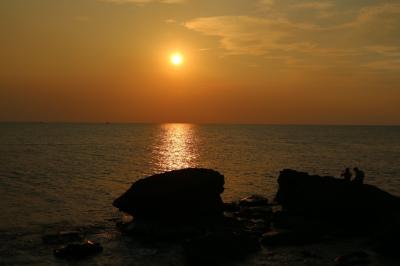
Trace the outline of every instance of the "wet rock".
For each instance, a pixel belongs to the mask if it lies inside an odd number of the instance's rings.
[[[250,254],[259,250],[260,248],[258,238],[252,235],[242,232],[223,231],[207,234],[207,235],[192,239],[186,242],[184,246],[185,257],[190,265],[217,265],[220,263],[243,258]]]
[[[46,244],[50,244],[48,245],[55,244],[61,244],[71,242],[81,241],[83,238],[80,231],[62,231],[55,234],[49,234],[45,235],[42,237],[42,241]]]
[[[357,251],[344,255],[340,256],[336,258],[335,259],[335,264],[337,265],[346,266],[359,265],[363,265],[370,264],[371,262],[368,254],[362,251]]]
[[[103,248],[99,243],[97,243],[90,241],[86,241],[85,243],[81,244],[70,244],[66,246],[59,249],[54,250],[54,255],[59,258],[64,259],[77,259],[75,260],[83,259],[87,257],[95,255],[101,252],[102,252]]]
[[[188,169],[177,170],[154,175],[140,180],[134,183],[131,188],[113,202],[113,205],[122,211],[130,214],[136,217],[153,217],[159,219],[166,217],[170,218],[174,217],[178,218],[191,216],[195,217],[210,216],[217,216],[222,215],[224,207],[222,200],[220,196],[224,189],[224,176],[214,170],[195,168],[186,168]]]
[[[244,198],[239,201],[239,206],[253,207],[258,206],[264,206],[269,204],[267,203],[269,203],[267,198],[257,195],[252,195],[248,197],[246,197]]]

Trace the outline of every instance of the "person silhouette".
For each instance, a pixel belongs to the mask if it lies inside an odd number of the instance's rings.
[[[352,173],[350,172],[350,168],[346,168],[341,174],[341,175],[344,179],[346,181],[350,181],[352,176]]]
[[[363,184],[365,175],[364,172],[356,167],[353,169],[355,173],[355,178],[353,180],[354,183],[359,184]]]

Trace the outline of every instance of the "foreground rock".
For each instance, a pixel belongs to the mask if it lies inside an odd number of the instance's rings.
[[[161,242],[180,243],[183,247],[184,255],[189,265],[214,265],[224,262],[240,259],[260,249],[259,237],[268,229],[271,212],[267,199],[257,196],[251,196],[239,202],[224,204],[220,196],[223,191],[224,176],[214,170],[189,168],[151,176],[135,182],[129,190],[120,197],[114,201],[114,206],[134,216],[131,222],[118,225],[122,232],[148,244],[156,244]]]
[[[288,246],[299,246],[324,242],[361,233],[362,238],[372,238],[374,250],[393,256],[399,255],[398,234],[392,234],[400,229],[399,199],[373,186],[356,184],[331,177],[312,176],[305,173],[289,170],[283,170],[278,180],[279,184],[276,201],[282,205],[270,204],[268,200],[261,196],[253,195],[236,202],[223,203],[220,196],[223,190],[224,177],[214,170],[189,168],[155,175],[137,181],[126,193],[114,201],[114,206],[134,216],[133,221],[120,225],[121,231],[149,244],[156,244],[162,241],[177,243],[183,245],[184,256],[189,264],[206,265],[213,265],[243,258],[259,249],[261,244],[269,247]],[[337,263],[342,263],[364,261],[353,254],[339,259]],[[385,234],[382,233],[382,228],[386,228]]]
[[[136,217],[176,217],[192,217],[215,216],[222,215],[224,205],[220,196],[224,189],[224,176],[216,171],[208,169],[192,168],[187,168],[154,175],[140,180],[134,183],[129,190],[114,201],[113,205],[122,211],[130,214]]]
[[[331,177],[323,177],[286,169],[281,172],[278,180],[279,188],[275,199],[286,209],[310,217],[321,219],[329,220],[339,226],[344,227],[355,227],[364,230],[373,229],[384,220],[392,220],[392,216],[399,212],[400,208],[400,198],[394,196],[371,185],[363,184],[355,184],[351,182]]]

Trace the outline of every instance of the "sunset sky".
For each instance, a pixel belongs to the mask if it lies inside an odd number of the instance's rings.
[[[169,122],[299,124],[400,124],[400,0],[391,0],[152,0],[0,0],[0,121],[99,122]],[[171,64],[171,54],[181,54],[182,64]]]

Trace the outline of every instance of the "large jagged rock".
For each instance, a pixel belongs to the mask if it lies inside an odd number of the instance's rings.
[[[324,218],[339,224],[344,227],[354,225],[358,228],[377,226],[385,223],[385,221],[395,213],[400,212],[400,198],[392,195],[374,186],[366,184],[358,184],[333,177],[325,176],[310,175],[304,172],[299,172],[292,170],[286,169],[281,172],[278,180],[279,188],[276,197],[276,201],[280,203],[285,209],[313,217]]]
[[[162,218],[193,217],[216,216],[222,215],[223,209],[223,203],[220,195],[224,189],[224,176],[214,170],[197,168],[188,168],[163,173],[144,178],[134,183],[131,188],[113,202],[113,205],[122,211],[130,214],[136,217],[153,217]]]

